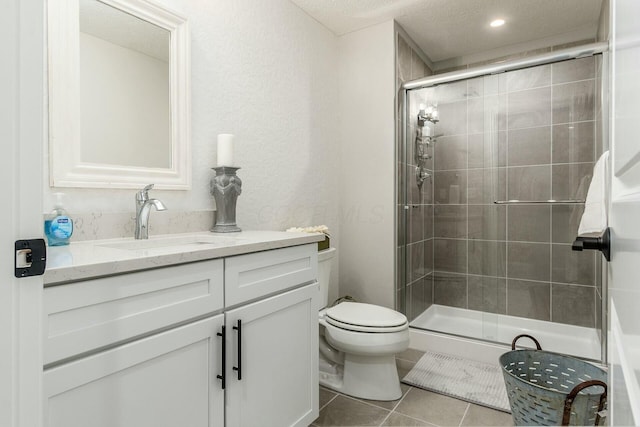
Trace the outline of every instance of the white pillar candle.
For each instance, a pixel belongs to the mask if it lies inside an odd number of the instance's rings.
[[[217,138],[217,166],[234,166],[233,152],[234,136],[233,134],[219,134]]]

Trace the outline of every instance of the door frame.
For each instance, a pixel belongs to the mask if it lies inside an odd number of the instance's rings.
[[[8,65],[0,69],[0,136],[3,152],[0,158],[0,179],[4,186],[4,205],[0,211],[0,219],[3,223],[0,232],[0,338],[3,347],[0,353],[0,426],[41,426],[43,421],[42,410],[42,276],[19,279],[14,278],[14,241],[19,239],[42,238],[43,159],[45,128],[44,112],[45,54],[44,22],[45,2],[40,0],[8,0],[3,5],[3,12],[0,16],[1,54]]]
[[[611,144],[610,169],[609,225],[611,229],[611,261],[608,267],[609,291],[609,379],[609,425],[640,425],[640,386],[635,373],[638,367],[637,356],[640,346],[638,342],[638,313],[637,306],[640,301],[640,293],[637,286],[637,263],[640,258],[638,246],[640,235],[637,220],[640,209],[640,156],[634,124],[640,114],[637,96],[640,92],[636,79],[640,64],[637,60],[640,49],[639,32],[635,19],[640,5],[634,0],[612,0],[609,21],[611,48],[610,74],[611,78],[610,137]]]

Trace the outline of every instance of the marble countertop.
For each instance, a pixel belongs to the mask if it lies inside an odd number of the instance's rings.
[[[44,286],[86,279],[191,262],[212,259],[317,242],[324,240],[324,235],[317,234],[271,231],[245,231],[225,234],[204,232],[153,236],[149,240],[114,239],[74,242],[67,246],[47,247],[47,267],[44,274]]]

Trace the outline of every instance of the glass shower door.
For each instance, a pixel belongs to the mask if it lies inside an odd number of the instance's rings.
[[[523,330],[534,328],[567,338],[580,336],[582,341],[573,345],[561,342],[558,351],[570,353],[581,346],[580,355],[594,359],[600,359],[598,328],[600,324],[599,255],[591,252],[572,252],[571,247],[583,209],[583,204],[569,202],[584,200],[595,160],[602,150],[598,131],[602,109],[596,89],[600,84],[596,57],[589,57],[448,83],[408,91],[403,179],[406,190],[406,212],[405,305],[412,327],[506,343]],[[561,199],[564,203],[529,203]]]

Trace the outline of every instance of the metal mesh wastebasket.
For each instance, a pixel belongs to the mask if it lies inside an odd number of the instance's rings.
[[[503,354],[499,359],[501,365],[513,418],[515,426],[532,425],[546,426],[555,425],[603,425],[607,393],[606,372],[596,366],[575,358],[542,350],[537,340],[529,335],[519,335],[512,341],[512,351]],[[535,343],[538,350],[515,350],[517,340],[523,337],[531,338]]]

